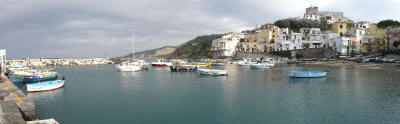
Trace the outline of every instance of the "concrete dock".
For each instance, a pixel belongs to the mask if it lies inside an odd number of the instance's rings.
[[[35,113],[35,105],[33,100],[29,98],[17,87],[5,76],[1,73],[0,82],[0,124],[25,124],[27,120],[28,121],[36,120],[37,119]]]

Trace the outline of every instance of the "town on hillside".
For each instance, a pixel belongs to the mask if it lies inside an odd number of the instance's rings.
[[[282,52],[293,52],[289,58],[321,58],[334,59],[337,57],[341,57],[345,58],[363,55],[364,56],[373,56],[375,57],[384,53],[398,52],[400,39],[400,28],[391,27],[390,25],[386,24],[372,23],[369,21],[353,21],[347,17],[344,16],[344,12],[335,12],[319,11],[317,6],[312,6],[307,8],[302,18],[301,17],[284,19],[276,21],[274,24],[268,24],[257,26],[254,30],[239,32],[232,32],[212,41],[212,46],[211,51],[213,58],[231,58],[239,53],[264,54],[276,54]],[[394,20],[385,20],[389,22]]]

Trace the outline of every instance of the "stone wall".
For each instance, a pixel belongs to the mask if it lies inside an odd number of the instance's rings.
[[[300,54],[304,57],[302,58],[327,58],[329,59],[334,58],[335,54],[335,51],[331,49],[333,48],[327,47],[329,48],[310,48],[306,50],[307,49],[304,49],[296,50],[296,54]]]

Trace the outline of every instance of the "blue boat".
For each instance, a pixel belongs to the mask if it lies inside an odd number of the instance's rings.
[[[327,73],[326,71],[290,71],[288,72],[290,77],[302,78],[306,78],[321,77],[326,77]]]
[[[251,65],[250,68],[251,69],[270,69],[272,67],[266,66],[255,66]]]
[[[57,72],[42,72],[44,73],[39,72],[35,72],[29,75],[22,75],[14,74],[10,75],[10,78],[12,82],[17,83],[24,83],[37,82],[41,81],[52,80],[57,78]]]
[[[32,92],[47,91],[56,89],[60,88],[64,86],[64,80],[54,80],[50,81],[44,81],[35,83],[31,83],[26,85],[27,86],[27,90],[28,92]]]

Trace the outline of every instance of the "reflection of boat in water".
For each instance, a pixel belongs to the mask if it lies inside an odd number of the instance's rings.
[[[290,71],[288,72],[290,77],[305,78],[323,77],[326,77],[327,73],[327,71]]]
[[[223,70],[211,69],[199,69],[199,73],[203,75],[209,75],[218,76],[222,76],[227,75],[227,70]]]
[[[29,92],[33,92],[46,91],[57,89],[60,88],[64,86],[64,80],[53,80],[51,81],[46,81],[34,83],[26,84],[27,88],[28,93]]]
[[[327,82],[327,78],[325,77],[320,77],[316,78],[291,78],[289,79],[289,83],[322,83]]]

